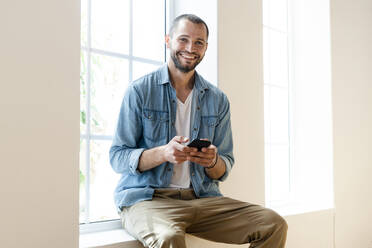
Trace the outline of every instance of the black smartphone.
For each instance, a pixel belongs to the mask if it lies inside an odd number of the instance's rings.
[[[204,147],[209,147],[211,144],[211,142],[207,140],[206,140],[195,139],[186,146],[190,147],[194,147],[198,149],[198,151],[202,151],[200,150]]]

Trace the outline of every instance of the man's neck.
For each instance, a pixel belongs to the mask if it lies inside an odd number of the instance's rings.
[[[195,80],[195,70],[185,73],[177,69],[173,63],[168,63],[168,69],[171,83],[174,88],[175,88],[177,97],[183,102],[184,102],[191,91],[193,89]]]
[[[168,63],[168,69],[172,85],[176,90],[182,90],[180,91],[186,90],[191,91],[194,85],[194,80],[195,70],[186,73],[182,72],[178,69],[177,69],[173,63]]]

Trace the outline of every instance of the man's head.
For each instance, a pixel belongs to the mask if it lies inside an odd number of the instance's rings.
[[[166,36],[166,42],[167,46],[170,50],[170,54],[172,61],[177,69],[182,72],[186,73],[192,71],[200,63],[203,58],[208,45],[208,39],[209,31],[207,26],[205,22],[200,18],[194,15],[189,14],[185,14],[177,17],[174,21],[169,31],[169,35]]]

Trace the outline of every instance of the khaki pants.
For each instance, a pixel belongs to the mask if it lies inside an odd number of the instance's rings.
[[[261,248],[284,248],[285,244],[287,229],[287,225],[284,219],[273,211],[260,206],[236,200],[226,197],[214,197],[197,199],[194,194],[193,190],[189,189],[180,190],[174,189],[159,189],[155,191],[153,200],[140,202],[132,206],[123,209],[121,216],[123,227],[146,247],[157,248],[185,248],[185,232],[198,237],[213,241],[234,244],[238,244],[251,243],[250,247]]]

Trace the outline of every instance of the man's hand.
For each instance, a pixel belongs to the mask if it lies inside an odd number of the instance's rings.
[[[204,167],[209,167],[216,163],[217,157],[217,147],[211,144],[210,146],[206,148],[202,148],[201,152],[199,152],[196,150],[190,152],[188,158],[187,156],[187,160],[198,164],[203,166]]]
[[[206,148],[202,148],[201,153],[196,150],[190,152],[188,157],[186,159],[190,161],[198,164],[204,167],[205,167],[205,171],[208,176],[213,179],[218,179],[224,174],[226,170],[226,166],[224,160],[218,157],[218,151],[217,147],[211,144],[210,146]]]
[[[189,154],[193,149],[184,145],[184,143],[188,142],[189,140],[188,138],[180,136],[175,136],[168,144],[164,146],[164,148],[163,152],[165,160],[169,162],[174,164],[178,164],[186,161]]]

